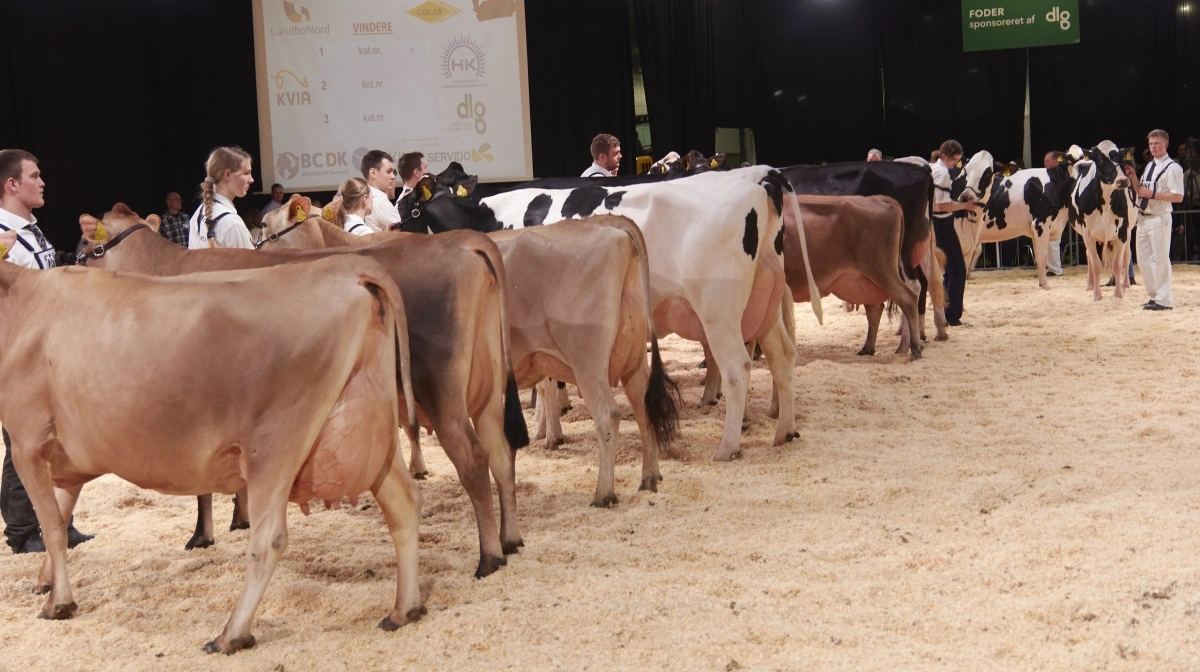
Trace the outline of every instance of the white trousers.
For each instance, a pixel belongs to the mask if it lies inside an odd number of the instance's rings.
[[[1059,240],[1051,240],[1049,243],[1047,265],[1047,270],[1059,275],[1063,275],[1063,271],[1061,257],[1061,239]]]
[[[1168,214],[1155,216],[1143,215],[1137,223],[1136,246],[1138,267],[1149,299],[1162,306],[1173,307],[1173,298],[1171,286],[1172,269],[1170,258],[1170,248],[1172,228],[1172,216]]]

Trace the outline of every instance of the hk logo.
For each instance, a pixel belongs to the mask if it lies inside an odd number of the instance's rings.
[[[443,78],[453,80],[476,79],[486,75],[484,50],[472,40],[464,37],[458,37],[451,41],[443,51],[442,64]]]
[[[1046,20],[1051,23],[1057,22],[1061,30],[1065,31],[1070,29],[1071,25],[1071,13],[1068,11],[1063,11],[1058,6],[1054,6],[1046,16]]]

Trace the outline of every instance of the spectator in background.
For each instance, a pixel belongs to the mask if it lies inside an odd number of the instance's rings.
[[[261,214],[264,216],[281,207],[284,199],[284,187],[280,184],[276,183],[271,186],[271,201],[261,210]]]
[[[868,151],[866,161],[871,162],[883,161],[883,155],[881,151],[873,148]]]
[[[182,211],[182,200],[179,193],[173,191],[167,193],[165,198],[166,210],[161,216],[161,224],[158,232],[162,237],[183,247],[188,248],[188,228],[189,216]]]

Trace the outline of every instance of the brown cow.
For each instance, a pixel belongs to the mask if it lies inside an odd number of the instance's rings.
[[[160,278],[79,268],[37,272],[0,262],[0,379],[0,414],[12,439],[12,458],[36,511],[48,551],[34,591],[49,594],[40,615],[52,619],[70,618],[77,610],[66,566],[67,523],[84,483],[111,472],[136,485],[176,496],[248,489],[253,524],[247,549],[247,581],[222,634],[205,646],[205,651],[231,653],[254,645],[252,618],[287,542],[286,504],[339,499],[371,490],[385,515],[398,558],[396,605],[379,625],[392,630],[424,614],[417,577],[419,494],[398,453],[398,365],[406,397],[412,399],[405,317],[399,290],[384,268],[371,259],[345,256],[274,268]],[[118,204],[114,216],[133,214]]]
[[[656,490],[661,477],[658,464],[658,443],[670,443],[677,426],[676,405],[670,390],[676,386],[664,373],[649,298],[649,268],[644,239],[639,228],[628,218],[605,215],[555,224],[489,234],[500,249],[508,275],[512,353],[518,387],[528,387],[550,378],[575,384],[593,416],[600,449],[599,477],[592,506],[607,507],[617,503],[613,479],[620,414],[611,388],[620,382],[624,387],[640,431],[643,457],[640,490]],[[548,389],[543,389],[543,401],[558,398]],[[651,364],[647,365],[646,342],[651,342]],[[547,447],[553,447],[555,431],[548,432]],[[557,425],[558,415],[551,411],[548,422]]]
[[[916,295],[905,283],[900,271],[900,245],[904,211],[895,200],[886,196],[824,196],[798,195],[813,277],[822,296],[833,294],[848,302],[867,306],[868,334],[860,355],[874,355],[883,303],[891,299],[900,310],[909,326],[908,339],[898,348],[897,353],[910,352],[913,359],[919,358],[922,348],[917,313]],[[789,211],[784,211],[784,251],[786,276],[794,301],[801,302],[810,300],[798,233]],[[926,242],[917,245],[911,262],[917,266],[928,251]]]
[[[523,543],[517,521],[513,446],[527,445],[528,437],[509,363],[504,325],[503,267],[498,249],[485,235],[469,232],[443,238],[397,233],[351,236],[330,225],[334,231],[356,241],[368,238],[380,244],[355,249],[356,254],[382,261],[402,290],[410,316],[408,334],[415,364],[412,375],[420,421],[433,428],[456,469],[474,507],[480,539],[480,557],[475,576],[486,576],[506,563],[504,555],[516,552]],[[161,275],[177,275],[205,270],[269,266],[305,258],[328,256],[330,251],[272,253],[227,249],[191,251],[180,249],[148,231],[136,230],[137,218],[110,218],[106,223],[110,239],[100,255],[92,245],[86,251],[89,265]],[[309,219],[310,200],[295,195],[285,206],[267,216],[265,223],[277,233],[297,223],[296,212],[300,207],[299,225],[279,239],[279,246],[319,234],[319,216]],[[500,494],[501,522],[497,530],[488,475],[490,467]],[[413,473],[422,474],[425,469],[418,443],[413,442]],[[212,539],[211,509],[200,508],[207,516],[206,537]]]

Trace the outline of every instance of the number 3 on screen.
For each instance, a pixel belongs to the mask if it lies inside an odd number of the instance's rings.
[[[323,123],[328,124],[329,122],[329,118],[328,114],[324,114],[323,117]]]

